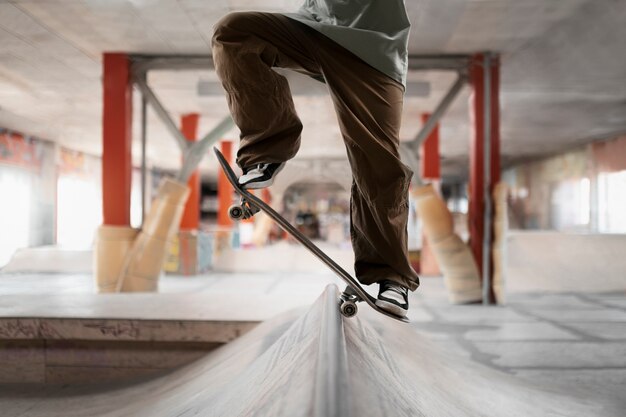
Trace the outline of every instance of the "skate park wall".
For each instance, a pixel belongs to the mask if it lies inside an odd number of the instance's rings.
[[[308,310],[293,310],[271,319],[239,338],[193,363],[169,373],[120,385],[65,386],[4,386],[0,393],[0,415],[29,417],[46,416],[172,416],[176,415],[229,416],[322,416],[326,417],[377,416],[568,416],[619,416],[618,405],[604,405],[528,384],[514,377],[469,361],[466,357],[456,356],[415,332],[410,326],[390,320],[364,307],[356,318],[344,319],[337,309],[338,288],[332,284]]]
[[[626,259],[624,255],[626,247],[626,234],[584,234],[541,231],[509,231],[507,239],[506,272],[505,284],[507,292],[512,293],[548,291],[557,292],[605,292],[626,290]]]

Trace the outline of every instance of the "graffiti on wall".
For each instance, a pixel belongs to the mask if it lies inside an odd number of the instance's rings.
[[[40,169],[42,161],[41,154],[39,147],[39,142],[15,133],[4,132],[0,134],[0,163],[32,169]]]

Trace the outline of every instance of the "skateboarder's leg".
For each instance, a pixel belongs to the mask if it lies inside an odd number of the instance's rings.
[[[271,68],[280,67],[302,70],[312,74],[319,74],[319,67],[309,52],[310,44],[303,38],[307,35],[288,19],[280,14],[249,12],[230,13],[217,23],[212,41],[213,55],[216,71],[226,91],[228,103],[232,116],[241,133],[241,141],[236,161],[242,168],[264,163],[277,163],[284,162],[293,157],[299,148],[302,125],[296,113],[287,80]]]
[[[319,34],[319,61],[331,92],[354,177],[351,206],[351,234],[355,255],[355,269],[359,281],[366,285],[388,279],[414,291],[419,285],[419,277],[409,264],[407,240],[408,202],[408,189],[412,173],[401,161],[399,155],[399,134],[403,97],[403,86],[367,64],[324,36]]]
[[[357,185],[353,183],[351,198],[351,237],[355,258],[355,273],[360,282],[366,286],[386,280],[394,281],[412,290],[418,289],[419,278],[408,262],[407,233],[408,208],[406,202],[399,202],[396,208],[373,205],[359,190]]]

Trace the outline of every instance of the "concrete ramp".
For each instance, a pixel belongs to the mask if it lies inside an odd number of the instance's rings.
[[[435,345],[420,336],[408,325],[393,321],[363,307],[356,319],[345,319],[340,316],[337,307],[338,288],[331,285],[309,310],[287,313],[264,323],[240,338],[209,354],[204,358],[168,374],[120,386],[102,385],[83,387],[0,386],[0,416],[282,416],[287,417],[414,416],[618,416],[618,413],[565,395],[533,389],[514,378],[472,363],[468,359],[441,352]]]

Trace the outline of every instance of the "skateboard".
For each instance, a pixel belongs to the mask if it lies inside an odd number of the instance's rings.
[[[364,302],[378,312],[396,320],[408,323],[410,321],[405,317],[397,316],[382,309],[375,304],[376,299],[366,292],[354,278],[313,243],[290,223],[263,201],[245,189],[239,186],[237,177],[230,165],[218,149],[214,148],[216,156],[228,180],[240,198],[239,204],[232,205],[228,211],[229,217],[236,221],[249,218],[260,211],[264,212],[277,223],[284,230],[297,240],[342,279],[347,285],[346,290],[340,295],[339,306],[341,314],[348,318],[356,315],[358,310],[357,303]]]

